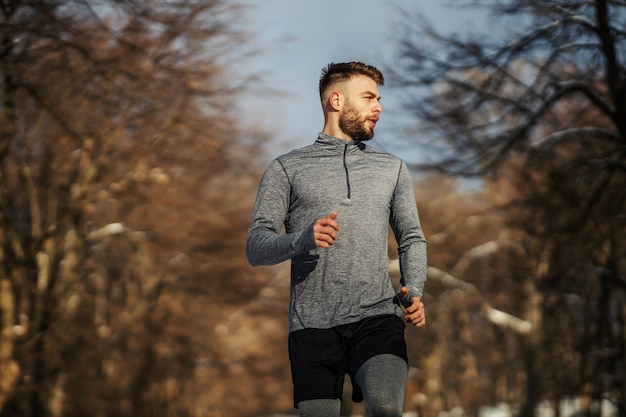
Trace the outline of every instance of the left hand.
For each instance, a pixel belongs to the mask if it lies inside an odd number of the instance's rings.
[[[423,327],[426,323],[425,310],[424,305],[419,297],[411,297],[411,304],[403,310],[403,316],[405,321],[417,327]],[[409,291],[407,287],[403,286],[400,290],[398,295],[401,297],[405,296]]]

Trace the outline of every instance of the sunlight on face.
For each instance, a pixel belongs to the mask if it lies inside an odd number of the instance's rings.
[[[363,141],[372,139],[374,135],[374,128],[368,121],[366,117],[362,116],[356,108],[352,106],[351,102],[347,99],[341,113],[339,120],[339,126],[343,133],[350,137],[352,140],[359,141]]]
[[[379,101],[380,97],[377,85],[375,81],[368,77],[359,75],[354,77],[347,82],[346,95],[346,99],[339,118],[339,129],[353,140],[358,141],[371,140],[374,136],[374,129],[382,109]]]

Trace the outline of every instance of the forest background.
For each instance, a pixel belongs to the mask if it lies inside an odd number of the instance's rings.
[[[254,35],[241,29],[246,8],[229,1],[43,1],[0,0],[0,416],[156,416],[257,416],[292,411],[289,366],[286,352],[288,265],[252,269],[243,251],[250,212],[265,160],[263,147],[273,132],[247,123],[240,103],[250,93],[273,94],[260,78],[238,76],[250,52],[245,46]],[[416,197],[429,247],[428,281],[424,298],[430,319],[426,329],[407,329],[411,369],[405,409],[430,417],[461,409],[471,417],[487,406],[506,405],[516,416],[531,417],[547,406],[559,417],[571,401],[583,416],[626,415],[626,21],[626,1],[584,1],[487,0],[463,2],[505,28],[500,36],[440,34],[418,13],[402,10],[393,65],[383,66],[390,94],[397,94],[404,102],[407,124],[399,127],[406,144],[430,155],[429,162],[411,163],[416,178]],[[389,238],[392,279],[398,281],[395,242]],[[363,412],[346,395],[342,415]]]

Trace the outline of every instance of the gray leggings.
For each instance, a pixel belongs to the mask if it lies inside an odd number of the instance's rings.
[[[407,380],[408,370],[407,363],[400,357],[389,354],[381,354],[371,358],[358,369],[355,375],[355,382],[361,387],[366,405],[368,417],[402,417],[403,404]],[[303,401],[298,404],[298,408],[300,417],[339,417],[341,403],[340,399],[320,399]]]

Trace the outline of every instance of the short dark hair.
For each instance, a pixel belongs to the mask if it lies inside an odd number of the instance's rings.
[[[331,63],[322,69],[321,76],[319,82],[319,93],[321,98],[326,89],[337,82],[348,80],[353,76],[358,74],[367,76],[374,80],[379,85],[384,85],[384,76],[378,69],[373,66],[358,62],[337,63]]]

